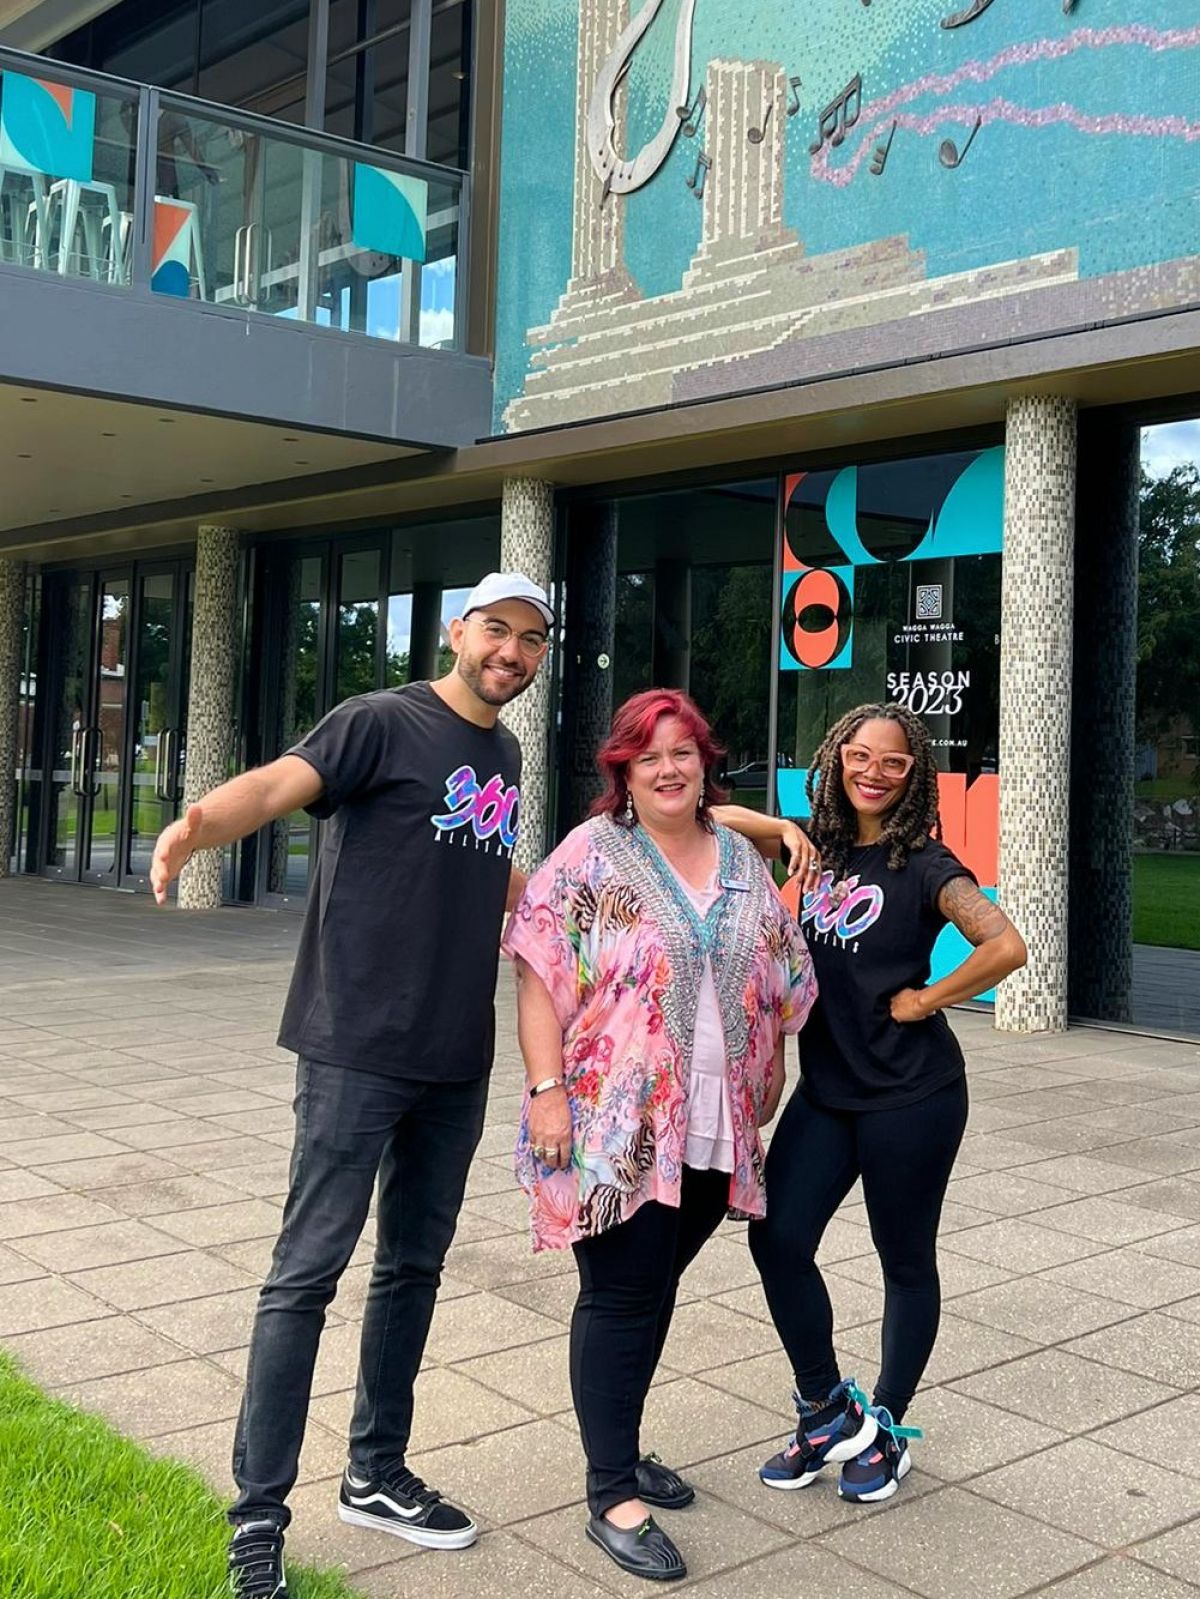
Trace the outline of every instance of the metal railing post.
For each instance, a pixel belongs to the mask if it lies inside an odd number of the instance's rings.
[[[157,88],[144,86],[140,90],[137,103],[134,194],[134,210],[131,257],[131,286],[149,293],[153,269],[153,241],[156,197],[159,108],[159,94]]]

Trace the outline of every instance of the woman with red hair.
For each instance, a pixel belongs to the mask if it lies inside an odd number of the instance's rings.
[[[677,1508],[691,1501],[695,1491],[676,1473],[640,1452],[642,1407],[668,1332],[681,1273],[726,1215],[745,1219],[763,1215],[763,1151],[758,1129],[773,1117],[784,1086],[783,1035],[801,1029],[816,990],[805,942],[754,847],[711,816],[722,795],[711,775],[722,752],[698,707],[679,690],[652,690],[634,696],[619,709],[597,760],[606,786],[589,820],[570,834],[531,878],[503,940],[517,967],[519,1035],[529,1086],[516,1153],[517,1176],[530,1198],[534,1250],[574,1248],[581,1284],[571,1326],[570,1380],[588,1466],[589,1537],[628,1573],[661,1580],[687,1571],[678,1549],[652,1518],[650,1507]]]

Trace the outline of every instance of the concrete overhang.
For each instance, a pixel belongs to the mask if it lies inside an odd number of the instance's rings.
[[[0,382],[32,385],[254,421],[327,431],[420,449],[447,449],[469,443],[490,425],[491,369],[486,359],[299,323],[293,320],[16,268],[0,268],[0,301],[4,308],[4,336],[0,344]]]
[[[38,52],[114,7],[119,0],[0,0],[0,44],[32,52]]]
[[[295,484],[265,483],[232,493],[193,495],[175,505],[81,518],[54,528],[13,528],[0,535],[0,551],[58,560],[81,554],[168,544],[192,537],[197,521],[218,519],[253,533],[333,526],[348,528],[497,499],[506,476],[540,477],[566,489],[642,482],[679,473],[768,470],[784,462],[815,462],[883,450],[912,449],[918,440],[999,430],[1009,399],[1020,393],[1041,392],[1071,395],[1085,408],[1126,407],[1148,422],[1192,414],[1200,405],[1200,310],[1185,310],[844,373],[836,373],[774,388],[546,430],[488,439],[436,457],[383,461],[315,475]]]

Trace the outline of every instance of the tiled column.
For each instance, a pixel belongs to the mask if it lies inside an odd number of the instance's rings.
[[[1017,397],[1009,403],[1006,431],[1005,505],[1000,684],[1000,900],[1026,939],[1029,964],[999,986],[996,1005],[996,1026],[1018,1032],[1061,1031],[1067,1026],[1068,994],[1069,799],[1076,472],[1076,404],[1068,398],[1038,395]]]
[[[229,777],[238,640],[236,602],[240,536],[235,529],[203,525],[198,529],[184,792],[185,807]],[[178,902],[181,908],[204,909],[221,906],[223,853],[220,849],[198,852],[181,873]]]
[[[1079,548],[1075,588],[1076,628],[1072,725],[1070,945],[1070,1009],[1079,1017],[1117,1022],[1131,1020],[1133,935],[1132,882],[1137,682],[1140,431],[1133,422],[1086,416],[1080,422],[1080,462],[1077,517]]]
[[[15,775],[19,760],[18,737],[18,720],[25,571],[23,563],[0,558],[0,878],[8,877],[10,864],[9,844],[14,823]]]
[[[521,825],[514,861],[522,870],[531,871],[545,855],[548,796],[551,662],[545,659],[532,685],[505,708],[501,719],[519,740],[522,748]],[[507,479],[503,485],[500,569],[522,572],[549,592],[553,573],[554,531],[554,493],[552,484],[531,479]]]

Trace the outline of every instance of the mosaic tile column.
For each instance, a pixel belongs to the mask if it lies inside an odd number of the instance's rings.
[[[239,560],[239,533],[234,529],[201,525],[197,536],[195,590],[187,730],[184,805],[192,804],[229,777],[238,646],[237,587]],[[178,903],[182,909],[218,908],[222,902],[223,850],[217,849],[198,852],[180,874]]]
[[[1077,517],[1079,548],[1075,588],[1076,631],[1072,723],[1069,993],[1071,1015],[1098,1020],[1127,1023],[1131,1018],[1133,963],[1132,883],[1136,725],[1140,431],[1133,423],[1086,415],[1080,422],[1080,460]]]
[[[8,877],[10,868],[9,842],[12,836],[16,795],[15,779],[20,757],[18,738],[21,656],[24,610],[25,570],[23,562],[0,558],[0,878]]]
[[[522,747],[521,826],[513,861],[524,871],[531,871],[545,855],[548,800],[551,662],[544,660],[532,685],[503,711],[502,720],[518,739]],[[554,534],[554,492],[552,484],[532,479],[507,479],[503,485],[500,563],[503,572],[520,571],[550,592],[553,572]]]
[[[1061,1031],[1067,1026],[1068,1003],[1069,793],[1077,437],[1075,402],[1064,397],[1032,395],[1013,398],[1007,412],[1000,682],[1000,899],[1028,943],[1029,963],[999,986],[996,1005],[996,1027],[1022,1032]]]

